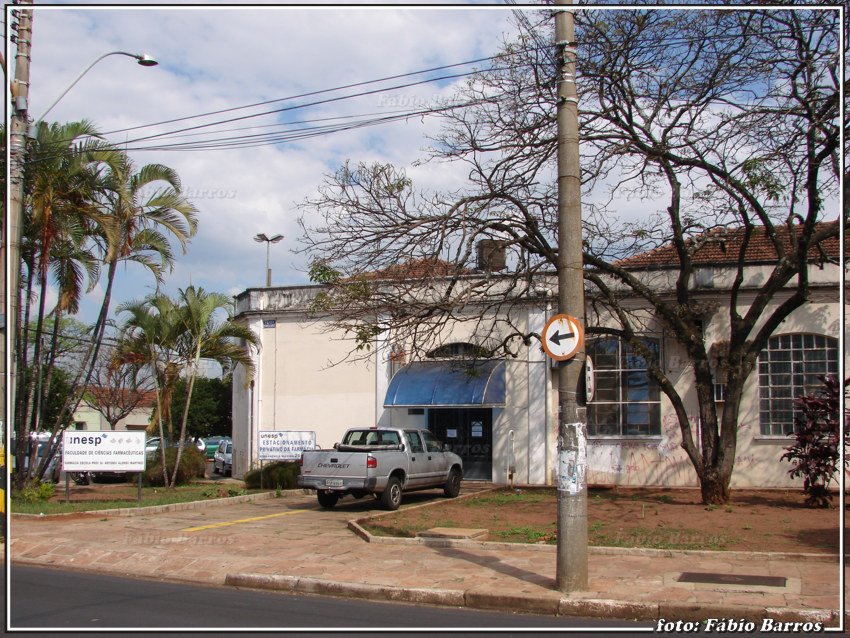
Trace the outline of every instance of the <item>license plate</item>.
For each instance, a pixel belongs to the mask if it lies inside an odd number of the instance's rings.
[[[343,485],[343,480],[341,479],[326,479],[326,486],[329,487],[342,487]]]

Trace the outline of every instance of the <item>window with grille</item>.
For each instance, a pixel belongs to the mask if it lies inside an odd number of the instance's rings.
[[[760,429],[762,436],[784,436],[793,432],[795,411],[794,400],[819,388],[822,384],[821,377],[827,374],[838,374],[838,339],[821,335],[805,334],[790,334],[772,337],[759,357]]]
[[[617,338],[606,338],[588,341],[586,351],[593,361],[596,381],[594,400],[587,405],[588,433],[592,436],[637,436],[660,435],[660,391],[658,385],[649,375],[647,359],[627,343]],[[643,338],[642,342],[657,361],[660,354],[660,341],[653,338]]]

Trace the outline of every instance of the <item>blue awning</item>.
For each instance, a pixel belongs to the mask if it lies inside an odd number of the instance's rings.
[[[505,361],[492,360],[465,364],[459,362],[443,361],[414,362],[407,365],[396,373],[391,380],[384,403],[384,407],[474,406],[505,406]]]

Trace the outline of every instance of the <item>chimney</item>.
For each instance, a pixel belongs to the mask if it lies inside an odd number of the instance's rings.
[[[497,272],[506,269],[506,241],[490,239],[483,239],[478,242],[477,247],[477,266],[478,270],[488,272]]]

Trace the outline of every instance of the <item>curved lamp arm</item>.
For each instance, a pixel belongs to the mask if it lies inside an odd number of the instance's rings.
[[[154,66],[158,64],[157,60],[146,54],[137,54],[121,51],[113,51],[102,55],[96,59],[83,70],[74,80],[56,99],[44,112],[40,117],[35,120],[36,124],[44,119],[45,117],[56,105],[79,81],[87,72],[99,62],[105,58],[112,55],[123,55],[136,59],[138,64],[144,66]]]

